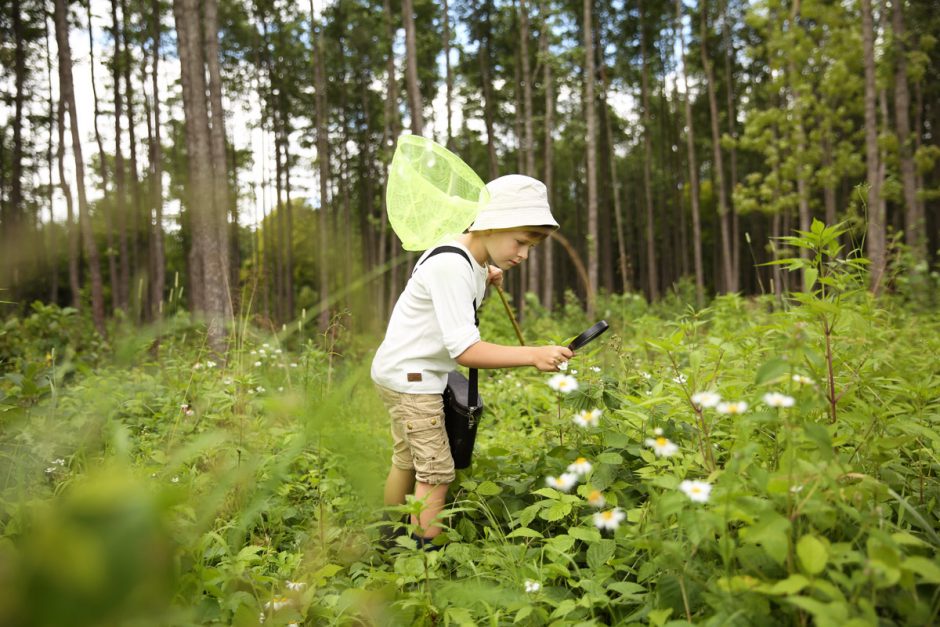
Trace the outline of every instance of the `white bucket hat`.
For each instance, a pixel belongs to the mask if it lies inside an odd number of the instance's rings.
[[[468,231],[478,231],[494,229],[506,229],[535,226],[556,228],[560,226],[553,217],[549,206],[546,186],[541,182],[529,176],[514,174],[500,177],[486,184],[490,199],[482,207],[473,224],[469,227]]]

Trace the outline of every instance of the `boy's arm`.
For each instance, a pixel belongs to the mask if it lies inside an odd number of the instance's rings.
[[[564,346],[508,346],[480,341],[469,347],[456,358],[457,363],[466,367],[487,369],[526,366],[533,366],[541,371],[548,372],[558,371],[558,364],[568,360],[573,356],[573,352]]]

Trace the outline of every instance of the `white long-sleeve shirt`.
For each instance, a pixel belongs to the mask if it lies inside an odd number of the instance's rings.
[[[415,270],[393,309],[385,337],[372,362],[371,377],[377,384],[402,393],[427,394],[441,394],[446,386],[447,374],[457,368],[456,358],[481,338],[475,323],[474,301],[478,307],[482,303],[486,289],[487,269],[476,261],[468,249],[457,241],[445,244],[464,249],[471,263],[455,252],[440,253],[425,260],[431,251],[426,251],[419,260]]]

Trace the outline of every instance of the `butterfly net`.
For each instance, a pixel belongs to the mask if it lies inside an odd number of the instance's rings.
[[[399,138],[389,171],[386,193],[387,210],[390,223],[405,250],[414,251],[426,250],[446,239],[461,233],[474,222],[481,206],[490,199],[485,185],[472,169],[457,156],[434,141],[416,135],[404,135]]]

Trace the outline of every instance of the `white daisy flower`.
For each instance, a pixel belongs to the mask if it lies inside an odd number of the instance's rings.
[[[645,439],[646,446],[652,448],[656,456],[663,457],[670,457],[674,455],[678,452],[679,448],[677,445],[664,436],[660,436],[654,439],[652,438]]]
[[[199,370],[203,368],[203,365],[200,363],[196,363],[193,367],[194,370]]]
[[[270,609],[275,612],[286,606],[290,605],[290,600],[286,597],[276,597],[270,601],[266,602],[264,608],[266,609]]]
[[[601,372],[601,368],[597,366],[592,366],[591,365],[590,370],[595,373],[599,373]]]
[[[679,487],[692,501],[697,502],[704,503],[709,500],[712,485],[704,481],[692,480],[685,480],[680,483]]]
[[[557,392],[566,394],[567,393],[572,392],[578,389],[578,382],[574,377],[563,374],[555,374],[549,379],[548,384],[551,388]]]
[[[574,416],[573,421],[579,426],[585,428],[594,427],[598,426],[600,417],[602,413],[600,409],[594,409],[592,410],[581,410]]]
[[[673,382],[681,385],[687,382],[687,377],[681,373],[671,379]]]
[[[606,500],[603,494],[598,490],[593,490],[587,495],[587,500],[590,505],[596,508],[601,508],[605,506]]]
[[[262,624],[264,623],[266,619],[266,615],[265,612],[262,611],[259,615],[259,623]]]
[[[548,486],[563,492],[567,492],[577,483],[578,477],[576,474],[566,472],[556,477],[554,476],[549,476],[545,479]]]
[[[279,355],[283,353],[282,349],[275,349],[274,354]]]
[[[768,393],[763,396],[763,401],[768,405],[772,407],[782,408],[791,407],[795,404],[795,398],[776,392]]]
[[[792,381],[800,385],[809,385],[814,383],[814,380],[806,376],[798,374],[794,374],[792,377]]]
[[[268,343],[263,343],[262,346],[266,349],[270,348],[270,344]]]
[[[260,361],[255,361],[254,363],[254,367],[260,367],[262,364],[262,362]]]
[[[691,399],[694,404],[702,408],[708,408],[715,407],[721,400],[720,394],[710,391],[703,391],[692,395]]]
[[[178,476],[173,476],[175,477],[171,478],[171,482],[175,484],[179,483],[180,480]]]
[[[260,394],[265,392],[267,390],[262,386],[258,386],[255,388],[256,392]]]
[[[640,374],[645,380],[650,380],[652,377],[651,373],[645,371],[641,371]]]
[[[738,401],[734,402],[722,402],[717,405],[716,410],[719,414],[734,415],[744,414],[748,407],[748,403],[743,401]]]
[[[600,529],[616,530],[624,519],[626,518],[626,514],[619,508],[615,508],[602,512],[598,512],[593,515],[593,519],[594,525]]]
[[[277,389],[278,392],[283,392],[285,388],[283,386],[279,386]]]
[[[257,355],[257,350],[251,350],[250,353],[251,356]]]
[[[592,468],[592,464],[584,457],[579,457],[567,467],[568,472],[573,473],[579,476],[585,475],[591,472]]]
[[[208,360],[205,365],[208,368],[215,368],[217,365],[216,361]]]
[[[299,591],[304,589],[307,584],[303,582],[295,582],[288,580],[285,582],[285,586],[290,590],[295,591]]]
[[[290,366],[292,368],[297,368],[298,366],[298,364],[296,363],[291,363]]]
[[[526,593],[536,593],[540,590],[541,586],[539,582],[527,579],[524,583],[524,588]]]
[[[48,467],[45,469],[45,473],[47,474],[51,474],[55,472],[57,469],[57,468],[53,466],[54,467]]]
[[[571,371],[572,375],[577,375],[578,373],[578,371],[577,370],[573,370]]]
[[[662,436],[664,432],[662,428],[661,427],[658,427],[654,428],[653,432],[655,436]]]
[[[569,362],[566,361],[559,363],[557,367],[559,371],[566,372],[568,368],[568,363]]]

